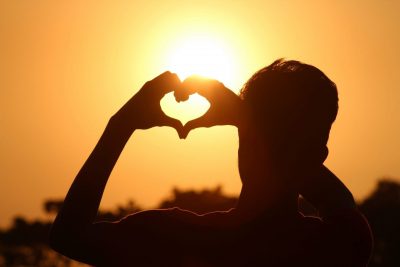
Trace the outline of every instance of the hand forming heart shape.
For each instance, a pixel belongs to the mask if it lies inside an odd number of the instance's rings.
[[[183,125],[192,120],[200,117],[206,113],[210,107],[210,104],[208,100],[196,93],[190,96],[188,100],[179,102],[175,98],[173,92],[167,94],[161,99],[160,104],[162,111],[168,116],[179,120]]]
[[[169,126],[176,129],[180,138],[186,138],[189,132],[193,129],[201,127],[211,127],[217,125],[233,125],[237,126],[241,123],[243,116],[243,101],[234,93],[217,80],[203,78],[196,76],[192,76],[181,82],[176,74],[170,72],[166,72],[147,82],[112,118],[113,125],[117,127],[128,134],[130,134],[136,129],[148,129],[157,126]],[[188,122],[183,127],[181,121],[166,115],[161,108],[160,102],[164,96],[173,91],[177,102],[188,100],[190,95],[197,93],[209,101],[210,106],[206,113],[199,117]]]
[[[238,126],[240,119],[242,116],[242,102],[238,95],[226,87],[219,81],[196,76],[190,76],[183,81],[179,87],[174,90],[175,98],[177,102],[186,101],[188,100],[190,95],[197,93],[205,98],[210,102],[210,106],[204,115],[201,116],[188,122],[183,126],[183,130],[180,134],[181,138],[186,138],[189,132],[195,128],[204,127],[210,127],[218,125],[233,125]]]

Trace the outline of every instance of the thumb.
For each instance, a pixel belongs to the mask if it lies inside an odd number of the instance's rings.
[[[183,131],[183,127],[182,122],[174,118],[170,117],[166,115],[165,115],[163,119],[162,126],[168,126],[174,128],[177,132],[180,139],[182,139]]]
[[[190,131],[196,128],[205,127],[209,127],[213,126],[210,120],[208,113],[207,113],[202,116],[186,123],[183,127],[182,136],[181,138],[186,138]]]

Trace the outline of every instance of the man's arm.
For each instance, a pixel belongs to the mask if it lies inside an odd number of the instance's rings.
[[[142,89],[123,106],[110,120],[98,143],[76,177],[65,199],[64,204],[53,224],[50,235],[50,244],[57,251],[72,258],[88,263],[96,264],[103,255],[102,253],[113,243],[111,239],[116,238],[115,234],[117,223],[93,223],[95,219],[105,186],[116,162],[131,134],[137,129],[146,129],[156,126],[171,126],[180,131],[182,126],[180,122],[167,116],[162,112],[159,102],[165,94],[175,89],[180,83],[179,78],[174,74],[167,72],[144,84]]]
[[[347,209],[355,209],[356,205],[353,196],[347,187],[341,182],[339,178],[323,165],[318,169],[316,169],[308,174],[302,181],[300,188],[301,195],[317,208],[321,217],[324,217],[334,213],[338,210]]]
[[[111,119],[98,143],[76,177],[66,197],[62,208],[53,224],[50,235],[50,244],[54,249],[63,254],[74,259],[89,263],[93,263],[92,255],[88,255],[88,250],[97,251],[94,247],[99,245],[99,235],[104,233],[93,233],[93,225],[104,190],[110,174],[120,154],[129,138],[130,134],[121,132],[113,124],[113,120]],[[97,225],[96,229],[103,228],[104,232],[111,230],[112,224]]]
[[[340,181],[341,180],[323,165],[319,170],[310,175],[302,186],[300,192],[308,201],[316,207],[324,223],[326,231],[327,254],[326,256],[332,260],[336,260],[337,264],[333,261],[330,262],[335,266],[346,264],[346,266],[367,266],[372,250],[372,233],[366,219],[358,210],[356,204],[352,195],[348,188]]]

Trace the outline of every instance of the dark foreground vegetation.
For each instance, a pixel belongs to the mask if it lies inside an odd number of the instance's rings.
[[[378,183],[374,191],[363,201],[359,203],[359,207],[369,221],[374,235],[374,253],[369,266],[373,267],[400,266],[400,183],[389,179],[382,179]],[[0,266],[41,266],[45,267],[56,266],[79,266],[79,264],[60,255],[50,249],[47,245],[47,237],[51,225],[51,221],[29,221],[22,217],[16,217],[11,227],[5,230],[0,230]],[[171,197],[161,201],[157,208],[179,207],[201,213],[218,210],[226,210],[234,207],[237,199],[224,194],[220,186],[216,188],[198,191],[173,189]],[[134,201],[129,201],[125,205],[117,206],[114,210],[100,211],[98,215],[98,220],[117,220],[127,215],[142,210]],[[46,200],[43,206],[45,212],[49,214],[56,214],[62,205],[62,200]],[[309,215],[314,214],[314,208],[302,199],[299,204],[302,212]]]

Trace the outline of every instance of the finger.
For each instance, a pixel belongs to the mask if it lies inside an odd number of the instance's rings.
[[[209,115],[207,113],[202,116],[188,122],[183,126],[182,137],[182,138],[186,138],[191,130],[198,128],[205,127],[209,127],[214,126],[214,125],[211,120]]]
[[[194,93],[195,92],[191,92],[182,86],[182,84],[176,88],[174,92],[174,95],[176,102],[186,101],[188,100],[190,95]]]
[[[166,71],[149,82],[156,88],[156,90],[161,94],[159,95],[164,95],[172,91],[181,86],[181,82],[177,74],[173,73],[169,71]]]
[[[192,75],[185,79],[185,81],[174,91],[174,95],[177,102],[179,102],[188,100],[189,96],[195,93],[203,94],[207,94],[207,91],[210,91],[214,84],[215,85],[221,84],[216,80],[209,79],[201,76],[196,75]]]
[[[170,117],[166,115],[164,115],[162,121],[161,126],[167,126],[175,128],[177,132],[180,139],[182,139],[183,133],[183,126],[181,122],[181,121],[178,120]]]
[[[191,76],[188,78],[184,80],[186,81],[182,83],[174,92],[175,100],[178,102],[184,101],[188,100],[189,96],[193,94],[203,90],[204,86],[204,81],[206,78],[199,76]]]
[[[194,94],[192,93],[197,93],[201,95],[209,100],[211,100],[215,94],[217,88],[225,88],[225,86],[220,82],[218,80],[210,79],[198,76],[189,76],[189,77],[185,79],[182,83],[181,88],[185,89],[187,93]]]

